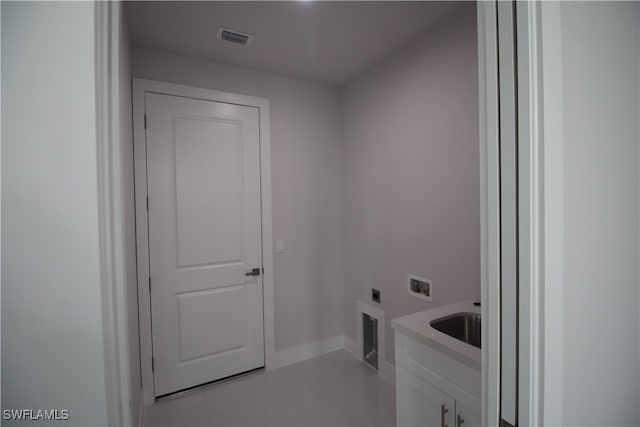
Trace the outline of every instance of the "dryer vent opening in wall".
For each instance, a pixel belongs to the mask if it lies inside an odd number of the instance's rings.
[[[378,369],[378,322],[376,318],[372,317],[365,313],[362,313],[363,343],[363,360],[369,365],[377,371]]]
[[[218,28],[217,37],[219,39],[230,42],[243,45],[249,45],[253,40],[254,36],[252,35],[233,30],[228,29],[221,27]]]

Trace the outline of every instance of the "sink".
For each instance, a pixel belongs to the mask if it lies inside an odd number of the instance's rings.
[[[462,312],[439,318],[431,321],[430,324],[433,328],[456,339],[481,349],[481,319],[480,314],[476,313]]]

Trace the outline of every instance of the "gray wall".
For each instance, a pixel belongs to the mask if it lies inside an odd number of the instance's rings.
[[[353,340],[356,336],[356,299],[370,302],[371,288],[381,289],[386,321],[386,358],[394,362],[394,343],[390,320],[403,315],[464,299],[480,300],[479,167],[477,47],[475,6],[467,6],[430,29],[426,35],[348,85],[343,92],[343,127],[345,194],[345,332]],[[432,279],[434,284],[434,301],[430,303],[409,296],[406,290],[406,279],[409,272]]]
[[[132,101],[129,34],[126,23],[126,18],[120,8],[119,57],[119,88],[120,154],[122,207],[124,256],[124,265],[127,311],[129,362],[131,384],[130,407],[132,420],[136,423],[139,421],[142,396],[139,331],[138,322],[137,264],[135,221],[134,172],[132,117]]]
[[[96,93],[94,59],[94,3],[18,3],[2,2],[2,336],[2,409],[69,409],[71,418],[64,425],[106,425],[107,420],[98,234],[96,131]]]
[[[561,5],[564,127],[565,205],[564,369],[564,425],[639,425],[639,309],[639,193],[640,49],[640,14],[638,2],[620,3],[601,2],[587,3],[567,3]]]
[[[275,335],[276,351],[343,334],[343,217],[342,194],[342,149],[340,141],[340,98],[338,89],[262,72],[147,50],[134,48],[131,55],[133,76],[268,98],[270,102],[271,124],[273,228],[274,240],[284,240],[286,253],[275,255],[274,285],[275,309]]]

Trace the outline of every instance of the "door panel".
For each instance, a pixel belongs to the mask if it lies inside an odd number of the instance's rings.
[[[162,395],[260,367],[264,366],[262,284],[262,276],[245,276],[246,271],[261,267],[260,169],[259,164],[259,121],[257,108],[159,94],[147,93],[145,97],[147,120],[146,136],[149,209],[149,238],[155,396]]]
[[[247,341],[246,324],[246,308],[244,287],[239,286],[178,295],[179,317],[180,364],[199,358],[244,349]],[[203,327],[203,325],[220,325],[228,322],[231,327]]]
[[[456,400],[456,414],[455,427],[482,427],[481,416],[481,412],[474,408],[461,402],[460,400]],[[478,409],[480,406],[479,401],[477,405]]]
[[[198,117],[184,118],[174,118],[175,141],[180,141],[175,146],[175,160],[177,212],[178,267],[186,267],[196,265],[209,265],[241,261],[243,249],[242,240],[243,226],[242,217],[237,215],[242,209],[242,152],[241,123],[236,121],[204,120]],[[211,140],[217,143],[207,143]]]

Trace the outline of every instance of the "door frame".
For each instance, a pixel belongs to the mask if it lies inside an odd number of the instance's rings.
[[[554,2],[517,2],[516,7],[518,50],[517,64],[519,79],[518,95],[519,157],[519,201],[520,223],[519,234],[520,270],[519,325],[518,420],[520,425],[562,425],[563,391],[562,374],[564,359],[562,327],[564,322],[564,137],[561,4]]]
[[[499,101],[498,62],[497,5],[495,1],[482,1],[477,3],[479,97],[480,205],[481,259],[481,313],[483,326],[481,331],[482,337],[482,358],[481,379],[482,425],[500,425],[500,349],[501,296],[500,292],[501,272],[500,193]]]
[[[119,89],[119,37],[122,24],[120,2],[95,2],[94,6],[95,34],[96,139],[97,189],[99,236],[100,278],[105,369],[107,418],[110,425],[134,425],[137,420],[133,420],[130,404],[131,398],[131,387],[128,332],[130,324],[136,320],[128,318],[126,307],[126,279],[124,270],[125,260],[123,239],[124,231],[122,212],[121,169],[120,155],[121,151],[119,109],[120,96]]]
[[[562,337],[557,331],[563,325],[563,255],[564,251],[563,228],[564,209],[563,198],[563,149],[561,9],[559,4],[547,2],[514,2],[517,45],[516,65],[518,78],[517,116],[518,132],[518,206],[519,293],[518,304],[518,425],[559,425],[562,420],[562,365],[564,360]],[[477,3],[480,118],[480,138],[482,313],[483,320],[482,339],[482,425],[500,425],[500,303],[500,240],[499,145],[497,0],[486,0]]]
[[[152,404],[155,400],[152,360],[153,351],[152,342],[149,252],[149,241],[147,207],[147,168],[145,122],[145,94],[149,92],[259,108],[259,114],[261,199],[263,288],[263,320],[265,369],[272,369],[275,365],[273,249],[271,184],[270,116],[268,99],[219,91],[215,90],[138,78],[133,78],[133,116],[136,232],[140,345],[143,400],[145,404]]]

